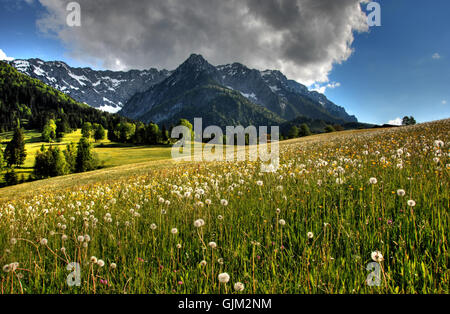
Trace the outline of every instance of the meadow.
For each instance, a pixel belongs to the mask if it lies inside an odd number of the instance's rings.
[[[450,280],[448,243],[449,223],[450,119],[409,127],[334,133],[281,142],[280,147],[280,167],[277,172],[262,173],[258,162],[178,162],[164,159],[29,183],[0,190],[0,292],[4,294],[84,293],[88,294],[179,293],[346,293],[355,294],[388,293],[449,293]],[[374,273],[366,267],[375,261],[379,266],[379,281],[374,286],[366,281]]]
[[[157,160],[168,159],[171,155],[169,146],[137,146],[111,142],[107,139],[97,142],[93,142],[94,152],[97,154],[102,168],[107,168],[143,162],[151,160]],[[81,129],[75,131],[65,135],[59,142],[51,143],[42,142],[41,137],[41,133],[35,130],[25,131],[24,136],[26,145],[27,157],[23,166],[16,168],[16,172],[19,178],[23,177],[26,181],[33,172],[34,163],[36,154],[40,149],[43,144],[47,149],[49,146],[58,147],[62,150],[65,150],[67,145],[71,143],[78,143],[82,136]],[[0,143],[5,147],[7,142],[12,138],[12,132],[0,133]],[[0,180],[4,180],[0,172]]]

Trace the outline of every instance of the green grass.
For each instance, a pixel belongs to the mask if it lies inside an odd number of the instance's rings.
[[[171,149],[167,146],[135,146],[117,143],[113,143],[108,140],[104,140],[99,142],[94,142],[94,152],[97,153],[102,167],[113,167],[130,164],[139,163],[152,160],[161,160],[170,158],[171,154]],[[81,130],[66,134],[60,142],[51,143],[46,143],[42,142],[40,133],[35,130],[30,131],[25,131],[25,137],[27,156],[26,160],[23,166],[15,169],[20,179],[22,174],[26,180],[32,173],[36,154],[40,149],[42,145],[49,146],[57,146],[64,150],[67,144],[74,143],[78,143],[81,137]],[[8,140],[12,139],[12,132],[9,132],[0,134],[0,142],[5,147]],[[0,180],[3,180],[3,176],[0,173]]]
[[[336,133],[283,142],[280,146],[281,166],[277,173],[260,173],[259,164],[252,162],[215,163],[192,162],[176,163],[171,160],[158,160],[36,182],[0,190],[6,197],[0,204],[0,266],[7,268],[0,275],[2,293],[242,293],[348,293],[352,294],[381,293],[449,293],[450,279],[448,242],[450,222],[449,212],[450,120],[404,128]],[[366,280],[370,272],[366,270],[374,250],[382,253],[380,286],[367,286]],[[69,287],[66,282],[69,272],[65,267],[72,262],[80,263],[81,270],[81,286]],[[229,273],[230,281],[225,284],[218,281],[220,273]],[[236,292],[233,285],[239,281],[245,285],[243,292]],[[193,226],[196,219],[204,219],[205,225],[199,228]],[[405,191],[405,196],[398,195],[399,188]],[[209,242],[216,242],[217,248],[211,248]],[[370,184],[370,178],[376,178],[376,184]],[[96,262],[91,257],[102,260],[106,264]],[[11,263],[19,263],[13,271]],[[176,235],[170,231],[177,227]]]

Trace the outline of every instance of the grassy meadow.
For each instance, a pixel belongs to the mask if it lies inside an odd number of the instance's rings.
[[[171,149],[119,147],[107,143],[95,149],[105,164],[120,166],[92,172],[56,178],[0,189],[0,294],[85,293],[89,294],[178,293],[348,293],[352,294],[391,293],[449,293],[450,280],[449,261],[449,223],[450,119],[411,127],[342,132],[313,136],[280,143],[280,167],[276,173],[261,173],[258,162],[177,162],[168,158]],[[366,280],[371,274],[366,265],[375,261],[380,265],[379,285],[369,286]],[[79,276],[79,285],[68,285]],[[80,268],[67,266],[76,262]]]
[[[98,155],[101,166],[106,168],[143,162],[151,160],[160,160],[170,158],[170,154],[171,148],[163,146],[158,147],[142,146],[136,146],[110,142],[106,139],[98,142],[93,142],[94,152]],[[40,149],[43,144],[47,149],[50,145],[60,147],[61,150],[64,150],[68,144],[73,143],[77,144],[81,137],[81,129],[65,135],[60,142],[51,143],[44,143],[41,139],[41,134],[37,131],[25,131],[25,137],[27,156],[25,163],[22,167],[16,169],[19,178],[23,175],[26,180],[32,173],[36,154]],[[7,132],[5,133],[0,133],[0,141],[5,147],[7,142],[12,138],[13,132]],[[3,180],[3,176],[0,173],[0,180]]]

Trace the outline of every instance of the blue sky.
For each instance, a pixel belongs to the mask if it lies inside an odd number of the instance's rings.
[[[355,34],[355,40],[352,46],[354,50],[352,56],[341,64],[335,64],[329,76],[330,82],[338,82],[339,86],[335,88],[328,88],[325,93],[334,102],[345,107],[348,112],[357,116],[360,121],[379,124],[411,114],[420,122],[442,119],[450,117],[450,18],[450,1],[444,0],[418,1],[398,0],[382,0],[382,27],[372,27],[368,33]],[[73,66],[91,66],[81,61],[70,57],[70,50],[57,38],[51,38],[40,33],[36,26],[36,21],[45,13],[45,9],[36,1],[30,5],[24,1],[1,0],[0,5],[0,27],[2,31],[0,38],[0,47],[6,55],[17,59],[28,58],[40,58],[44,60],[62,60]]]

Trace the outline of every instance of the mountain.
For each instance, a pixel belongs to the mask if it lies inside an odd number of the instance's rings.
[[[95,109],[85,104],[76,101],[67,95],[45,84],[41,81],[30,77],[17,71],[14,67],[5,62],[0,61],[0,132],[10,131],[17,125],[17,121],[20,121],[22,126],[28,129],[42,129],[48,119],[60,120],[67,124],[67,126],[73,129],[81,127],[84,122],[98,123],[102,124],[105,128],[109,128],[126,119],[122,117]]]
[[[46,84],[68,95],[77,101],[88,104],[92,107],[111,112],[117,112],[135,94],[146,90],[153,85],[160,82],[169,76],[170,72],[165,70],[159,71],[155,69],[143,70],[144,71],[134,70],[126,72],[102,71],[96,71],[89,68],[72,68],[65,63],[60,61],[45,62],[39,59],[31,59],[27,60],[14,60],[9,63],[21,72],[29,76],[40,80]]]
[[[118,112],[124,116],[146,122],[155,122],[161,124],[173,124],[178,118],[204,117],[206,123],[218,125],[234,125],[238,123],[246,124],[252,122],[257,123],[276,124],[285,122],[301,116],[337,124],[357,121],[356,117],[349,115],[343,107],[338,106],[329,100],[322,94],[313,91],[309,91],[307,87],[295,81],[287,79],[281,72],[273,70],[262,71],[251,69],[239,63],[217,66],[210,65],[201,55],[193,54],[174,71],[150,69],[141,71],[133,70],[127,72],[95,71],[89,68],[73,68],[61,61],[45,62],[39,59],[17,60],[9,62],[21,72],[39,80],[81,102],[108,112]]]
[[[279,71],[260,71],[248,68],[241,64],[237,63],[215,67],[207,62],[202,56],[193,54],[167,78],[144,92],[135,94],[125,105],[119,113],[127,117],[147,122],[152,121],[161,124],[171,124],[181,117],[189,118],[194,117],[203,117],[205,124],[212,124],[221,126],[241,124],[246,125],[250,122],[272,125],[292,119],[298,116],[304,116],[314,119],[319,119],[333,123],[357,122],[356,118],[347,114],[345,109],[334,104],[323,95],[310,91],[303,85],[288,79]]]

